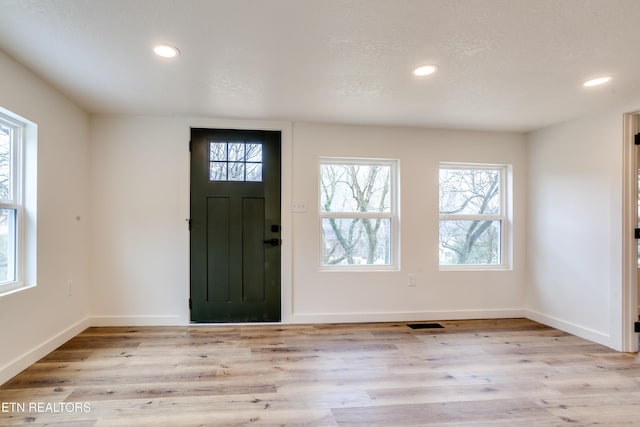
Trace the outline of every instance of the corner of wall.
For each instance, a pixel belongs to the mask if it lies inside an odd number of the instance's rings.
[[[585,339],[614,349],[620,351],[621,349],[614,347],[611,342],[611,336],[595,330],[587,328],[571,322],[548,315],[532,310],[526,310],[526,318],[560,330]]]
[[[87,317],[64,330],[48,340],[11,361],[0,368],[0,386],[51,352],[65,343],[72,338],[91,326],[91,319]]]

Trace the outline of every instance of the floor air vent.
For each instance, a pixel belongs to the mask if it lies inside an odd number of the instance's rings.
[[[407,324],[407,326],[413,329],[436,329],[443,328],[445,327],[438,323],[418,323],[414,324]]]

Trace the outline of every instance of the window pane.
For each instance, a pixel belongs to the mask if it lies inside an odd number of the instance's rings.
[[[258,182],[262,181],[262,174],[263,170],[262,161],[262,144],[258,142],[254,143],[244,143],[210,142],[210,181],[247,181]]]
[[[210,181],[227,181],[227,162],[210,162]]]
[[[262,162],[262,145],[259,143],[247,143],[246,148],[246,162]]]
[[[228,162],[228,181],[245,181],[245,164],[240,162]]]
[[[262,163],[246,163],[246,181],[258,182],[262,181]]]
[[[500,214],[500,171],[493,169],[440,169],[440,214]]]
[[[16,236],[15,230],[16,216],[16,210],[12,209],[0,209],[0,283],[3,283],[15,281],[15,256],[16,244],[15,240]]]
[[[391,172],[391,166],[385,165],[356,165],[322,164],[320,170],[321,211],[326,212],[391,212],[390,176]]]
[[[227,144],[224,142],[210,142],[210,161],[227,161]]]
[[[391,219],[387,218],[382,219],[344,218],[322,218],[323,247],[323,265],[391,265]]]
[[[440,244],[439,251],[440,265],[493,265],[500,264],[501,221],[467,220],[440,220]]]
[[[11,149],[12,129],[4,126],[0,125],[0,199],[7,200],[12,200],[11,181]]]
[[[245,143],[228,143],[228,161],[245,161]]]

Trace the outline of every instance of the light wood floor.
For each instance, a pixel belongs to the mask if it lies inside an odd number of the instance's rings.
[[[282,425],[311,426],[373,426],[442,425],[525,426],[640,425],[640,360],[637,354],[622,354],[526,319],[439,322],[446,328],[412,330],[403,323],[324,325],[203,326],[159,328],[90,328],[37,363],[0,388],[0,425],[123,426],[241,426]]]

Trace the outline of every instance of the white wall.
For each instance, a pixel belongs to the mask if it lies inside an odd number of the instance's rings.
[[[135,323],[132,318],[145,318],[144,323],[187,323],[188,280],[188,239],[185,220],[188,216],[188,144],[189,130],[175,126],[171,120],[150,119],[141,117],[94,117],[91,121],[91,163],[92,199],[91,210],[94,224],[91,241],[92,261],[91,313],[103,324]],[[120,321],[123,316],[128,320]]]
[[[528,137],[529,185],[529,248],[530,283],[527,294],[527,306],[532,318],[617,349],[621,349],[622,335],[622,213],[623,113],[634,110],[632,105],[619,107],[534,132]]]
[[[484,317],[523,315],[525,276],[524,255],[526,166],[524,136],[516,134],[436,131],[400,128],[326,125],[295,123],[292,138],[287,132],[288,123],[228,122],[211,119],[154,117],[97,116],[91,120],[92,208],[92,312],[95,324],[186,324],[188,320],[188,235],[185,220],[189,215],[189,155],[187,148],[190,126],[276,128],[286,129],[283,138],[283,260],[283,320],[287,322]],[[400,159],[402,187],[402,271],[370,273],[321,273],[318,269],[319,229],[317,215],[317,173],[319,156],[387,157]],[[516,212],[514,262],[513,271],[475,272],[439,272],[437,266],[437,191],[438,165],[440,161],[507,163],[514,165]],[[307,201],[308,213],[290,213],[291,199]],[[408,272],[417,273],[418,285],[413,289],[406,285]]]
[[[0,51],[0,105],[38,125],[37,264],[37,287],[0,297],[0,384],[86,327],[89,310],[88,305],[89,260],[88,251],[89,226],[88,207],[89,182],[88,151],[89,116],[26,69]],[[68,296],[68,283],[72,280],[72,295]]]
[[[294,123],[293,200],[306,202],[307,212],[293,214],[294,226],[293,321],[359,321],[414,320],[503,317],[523,315],[525,285],[526,167],[524,136],[518,134],[430,130],[406,128]],[[399,159],[400,165],[401,270],[390,272],[350,272],[320,271],[320,228],[318,218],[318,160],[326,156]],[[439,162],[513,164],[515,222],[514,227],[513,270],[461,272],[438,271],[438,178]],[[417,287],[408,287],[408,273],[416,273]]]
[[[189,216],[189,158],[188,144],[191,127],[272,129],[283,131],[283,186],[288,186],[290,164],[290,123],[255,121],[243,121],[197,118],[115,116],[93,116],[91,122],[91,170],[92,192],[91,212],[94,219],[91,240],[92,263],[91,311],[94,325],[164,325],[189,323],[189,234],[186,220]],[[289,216],[283,215],[283,240],[291,230],[287,223]],[[286,265],[283,275],[283,287],[291,287]],[[290,203],[286,190],[282,199]],[[282,248],[286,255],[288,245]]]

